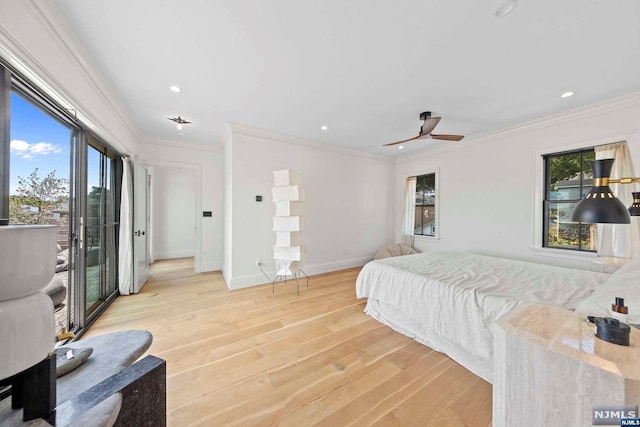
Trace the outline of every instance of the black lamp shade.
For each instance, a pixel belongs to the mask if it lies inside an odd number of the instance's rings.
[[[630,224],[630,219],[629,213],[622,202],[614,196],[608,184],[609,179],[614,159],[592,160],[593,182],[593,186],[587,195],[576,206],[571,217],[571,222],[594,223],[611,223]],[[640,204],[638,208],[640,212]]]
[[[640,192],[634,192],[632,193],[633,197],[633,203],[628,209],[630,215],[633,216],[640,216]]]

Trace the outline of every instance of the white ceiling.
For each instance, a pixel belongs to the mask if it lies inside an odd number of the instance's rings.
[[[428,110],[443,118],[434,133],[460,133],[469,137],[640,90],[640,0],[519,0],[519,6],[509,15],[500,19],[493,15],[503,0],[178,0],[116,0],[102,1],[54,0],[125,107],[140,137],[220,145],[226,122],[240,123],[368,153],[394,156],[439,144],[456,143],[424,140],[408,143],[403,151],[381,144],[418,135],[420,112]],[[167,117],[179,115],[193,122],[181,136]],[[571,89],[576,95],[563,100],[558,95]],[[169,91],[170,84],[183,88],[179,95]]]

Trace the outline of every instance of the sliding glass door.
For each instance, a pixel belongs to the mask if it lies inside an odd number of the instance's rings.
[[[60,107],[27,81],[0,62],[0,219],[7,218],[11,224],[58,224],[58,259],[53,281],[45,291],[52,298],[56,312],[56,320],[69,330],[78,332],[92,322],[117,295],[119,211],[122,165],[118,155],[74,117],[73,112]]]
[[[84,257],[86,285],[85,304],[86,316],[89,316],[116,291],[117,277],[117,258],[116,258],[118,223],[115,209],[118,204],[116,198],[117,187],[114,182],[114,172],[116,160],[94,137],[89,136],[87,145],[86,190],[86,213],[84,243]]]
[[[73,296],[76,275],[73,270],[73,230],[69,215],[72,211],[74,172],[74,153],[78,128],[73,123],[51,110],[23,85],[15,84],[10,93],[9,123],[10,127],[9,224],[49,224],[58,226],[57,251],[57,262],[53,278],[45,291],[53,300],[57,329],[78,323],[74,317]]]

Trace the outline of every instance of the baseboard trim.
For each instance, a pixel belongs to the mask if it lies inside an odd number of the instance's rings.
[[[309,276],[337,271],[351,268],[360,267],[373,259],[373,257],[363,257],[354,259],[331,263],[319,264],[304,266],[304,272]],[[270,283],[262,273],[259,274],[235,278],[231,278],[230,282],[226,276],[225,280],[229,289],[234,290],[255,286],[262,285]],[[267,273],[272,279],[276,272],[268,271]]]
[[[171,259],[179,258],[194,257],[195,255],[193,250],[185,250],[181,251],[174,251],[154,252],[154,260]]]
[[[209,263],[202,263],[200,267],[200,272],[205,272],[218,271],[222,270],[222,263],[220,262],[211,262]]]

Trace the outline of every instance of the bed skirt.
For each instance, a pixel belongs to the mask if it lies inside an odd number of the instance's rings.
[[[422,326],[419,322],[392,306],[369,297],[364,311],[373,318],[400,333],[414,339],[418,342],[431,348],[436,351],[444,353],[461,365],[486,381],[492,384],[493,371],[492,360],[482,358],[472,354],[446,338]]]

